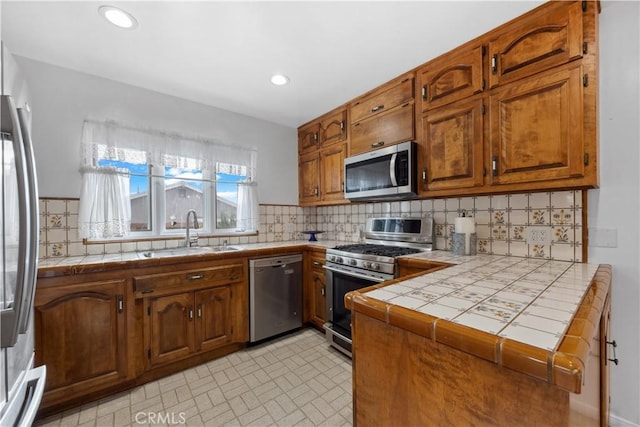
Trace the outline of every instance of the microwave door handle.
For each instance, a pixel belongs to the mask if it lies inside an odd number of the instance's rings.
[[[390,165],[390,172],[389,170],[390,175],[390,179],[393,187],[397,187],[398,186],[396,176],[396,165],[397,153],[394,153],[391,158]]]

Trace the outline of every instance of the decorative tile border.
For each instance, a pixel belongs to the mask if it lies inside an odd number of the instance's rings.
[[[364,203],[317,207],[305,207],[286,205],[260,205],[260,217],[259,234],[252,236],[200,238],[201,245],[220,245],[224,239],[230,244],[263,243],[308,239],[303,231],[318,230],[323,232],[317,239],[355,242],[362,241],[367,218],[383,216],[416,217],[432,216],[435,221],[436,248],[450,250],[455,218],[464,210],[476,219],[477,253],[582,262],[583,225],[582,220],[582,190],[553,192],[479,196],[441,199]],[[78,199],[42,198],[40,202],[40,258],[107,254],[176,247],[181,243],[177,240],[162,240],[84,245],[78,235]],[[530,245],[526,243],[527,227],[546,227],[553,238],[548,246]]]

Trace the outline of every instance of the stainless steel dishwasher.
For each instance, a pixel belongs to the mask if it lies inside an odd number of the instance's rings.
[[[249,260],[250,278],[250,292],[249,296],[250,314],[250,342],[256,342],[302,326],[302,254],[291,255]]]

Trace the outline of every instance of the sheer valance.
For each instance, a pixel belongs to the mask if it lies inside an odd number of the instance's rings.
[[[211,171],[215,171],[215,163],[223,163],[247,166],[247,176],[253,182],[257,181],[257,150],[253,148],[226,144],[216,140],[156,130],[136,128],[113,121],[88,120],[84,121],[82,131],[82,166],[97,166],[98,160],[106,158],[134,163],[143,163],[148,161],[152,164],[173,167],[186,167]]]

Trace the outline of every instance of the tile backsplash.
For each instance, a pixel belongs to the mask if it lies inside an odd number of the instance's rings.
[[[348,204],[335,206],[309,207],[274,205],[260,205],[260,226],[258,235],[200,238],[200,245],[219,245],[226,239],[230,244],[261,243],[308,239],[303,231],[316,230],[323,231],[317,239],[356,242],[362,241],[366,218],[382,216],[421,217],[432,215],[436,225],[436,249],[451,250],[451,241],[455,219],[463,210],[476,219],[477,252],[481,253],[582,262],[584,225],[583,220],[582,191],[559,191],[551,192],[463,197],[456,198]],[[84,245],[78,235],[78,199],[42,198],[40,202],[40,258],[92,255],[178,247],[182,242],[176,239]],[[542,227],[551,234],[551,245],[533,245],[526,242],[528,227]]]

